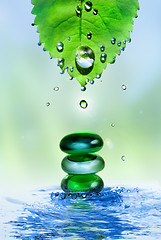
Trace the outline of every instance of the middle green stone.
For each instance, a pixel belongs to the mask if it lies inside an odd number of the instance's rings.
[[[90,132],[77,132],[65,136],[61,141],[60,143],[60,147],[63,152],[70,154],[82,154],[96,152],[100,150],[103,146],[103,142],[102,138],[98,135],[94,133]]]

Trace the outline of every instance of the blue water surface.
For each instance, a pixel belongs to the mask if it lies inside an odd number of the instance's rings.
[[[78,195],[74,194],[67,195],[62,192],[51,189],[42,189],[38,191],[32,192],[30,198],[25,201],[21,201],[7,197],[5,198],[3,203],[0,208],[1,212],[1,219],[4,219],[1,229],[2,240],[20,239],[25,240],[67,239],[74,240],[89,239],[87,240],[100,239],[139,239],[152,240],[157,239],[161,240],[161,189],[156,190],[139,188],[115,187],[107,187],[99,194],[87,194],[83,193]]]

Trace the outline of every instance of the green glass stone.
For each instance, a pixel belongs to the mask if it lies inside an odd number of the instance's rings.
[[[99,192],[103,189],[104,185],[103,180],[98,176],[94,174],[87,174],[85,175],[68,175],[65,177],[63,179],[61,183],[61,187],[64,192]]]
[[[60,143],[60,147],[63,152],[70,154],[82,154],[96,152],[100,150],[103,146],[103,142],[102,138],[98,135],[94,133],[90,132],[77,132],[65,136],[61,141]]]
[[[102,157],[98,155],[88,154],[87,155],[80,156],[74,155],[69,155],[65,157],[62,161],[61,166],[64,171],[69,174],[87,174],[96,173],[100,171],[104,168],[105,164],[105,163]],[[83,157],[83,156],[84,156],[84,160]],[[81,159],[82,161],[79,160]]]

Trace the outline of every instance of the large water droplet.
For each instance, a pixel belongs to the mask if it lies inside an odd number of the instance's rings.
[[[92,70],[94,65],[95,57],[94,53],[91,48],[90,48],[86,46],[81,46],[77,51],[75,60],[77,69],[82,75],[86,75],[90,73]]]
[[[101,52],[104,52],[105,50],[105,46],[101,45],[100,48]]]
[[[98,14],[98,10],[96,9],[94,9],[93,12],[94,15],[97,15]]]
[[[88,105],[86,101],[85,100],[81,100],[80,103],[81,108],[86,109]]]
[[[58,42],[60,43],[57,43],[57,48],[58,52],[62,52],[64,48],[64,44],[62,42]]]
[[[82,13],[82,6],[79,5],[75,8],[77,16],[80,17],[81,17]]]
[[[85,3],[85,9],[87,12],[91,11],[92,7],[92,3],[89,1]]]
[[[113,45],[116,43],[116,39],[114,38],[113,39],[112,37],[111,42]]]
[[[100,59],[101,62],[104,63],[106,62],[107,55],[104,53],[102,53]]]
[[[92,38],[92,33],[90,32],[87,33],[87,38],[90,39]]]

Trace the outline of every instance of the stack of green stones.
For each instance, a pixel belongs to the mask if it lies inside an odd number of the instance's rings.
[[[99,192],[103,189],[104,185],[103,180],[99,176],[95,174],[103,169],[105,165],[105,163],[102,157],[93,153],[100,151],[103,146],[103,142],[102,138],[98,135],[94,133],[90,132],[77,132],[65,136],[60,143],[60,147],[62,151],[68,154],[62,161],[61,165],[63,170],[69,174],[65,177],[64,177],[61,183],[61,187],[64,192]]]

